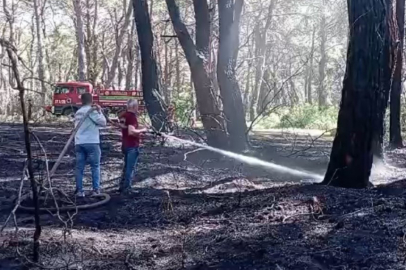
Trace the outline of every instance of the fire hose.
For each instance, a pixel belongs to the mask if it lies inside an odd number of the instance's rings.
[[[103,198],[102,200],[97,202],[83,205],[76,206],[76,205],[60,207],[40,208],[40,212],[47,212],[51,211],[52,212],[57,211],[64,212],[62,211],[83,210],[98,207],[105,204],[109,202],[111,198],[109,194],[103,193],[96,196],[99,198]],[[81,126],[84,122],[95,109],[93,108],[87,112],[81,120],[75,127],[72,131],[68,140],[63,149],[59,155],[58,158],[50,171],[50,172],[45,176],[49,178],[49,182],[51,183],[52,178],[60,164],[75,136]],[[19,209],[25,211],[31,212],[35,211],[34,207],[22,206],[20,203]],[[33,194],[29,193],[21,197],[21,202],[22,202],[30,198]],[[68,197],[63,191],[56,189],[54,190],[62,194],[66,197]],[[40,194],[40,198],[46,198],[46,196],[41,196]]]

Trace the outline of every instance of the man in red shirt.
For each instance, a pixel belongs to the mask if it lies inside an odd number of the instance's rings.
[[[138,110],[138,102],[134,99],[130,99],[127,103],[127,108],[126,112],[120,114],[119,119],[122,130],[122,149],[124,156],[124,164],[123,173],[119,189],[120,192],[131,192],[132,184],[132,180],[134,176],[134,173],[139,154],[140,136],[143,133],[149,132],[147,128],[139,128],[137,116]]]

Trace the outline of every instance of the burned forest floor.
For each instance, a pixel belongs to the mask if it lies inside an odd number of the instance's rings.
[[[108,128],[102,132],[102,189],[112,198],[108,203],[94,209],[65,212],[42,212],[41,259],[43,269],[273,269],[277,270],[298,269],[342,270],[353,269],[406,269],[406,173],[406,150],[398,150],[386,153],[387,160],[374,164],[372,180],[376,187],[365,190],[349,190],[311,184],[313,177],[290,174],[243,163],[180,142],[150,137],[145,138],[139,161],[134,194],[122,195],[117,192],[122,166],[119,132]],[[24,138],[21,125],[0,124],[0,231],[0,269],[32,269],[40,269],[40,265],[30,264],[34,225],[32,213],[17,210],[15,219],[11,218],[7,226],[3,225],[15,205],[24,168]],[[322,175],[326,169],[332,138],[304,132],[264,131],[252,134],[252,148],[246,155],[292,168]],[[32,138],[36,181],[47,181],[45,159],[51,168],[68,140],[71,127],[67,124],[63,126],[38,125],[31,128],[37,139]],[[66,195],[74,192],[74,176],[75,156],[72,144],[52,180],[52,188],[62,190]],[[201,134],[197,131],[182,131],[174,135],[187,140],[199,141]],[[22,194],[29,193],[29,181],[25,179],[22,183]],[[90,190],[90,173],[87,168],[85,189]]]

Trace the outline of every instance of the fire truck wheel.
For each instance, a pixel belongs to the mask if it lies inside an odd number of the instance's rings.
[[[63,115],[68,117],[70,118],[74,118],[74,116],[77,110],[76,108],[65,108],[63,111]]]

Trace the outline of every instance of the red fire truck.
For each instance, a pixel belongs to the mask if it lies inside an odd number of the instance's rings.
[[[130,90],[126,91],[122,90],[104,89],[103,86],[95,88],[89,82],[60,82],[55,85],[52,100],[52,106],[46,106],[45,110],[57,116],[64,115],[69,116],[76,112],[81,106],[81,95],[84,93],[91,93],[93,96],[94,103],[98,104],[107,112],[116,113],[125,108],[128,99],[133,98],[137,99],[139,103],[139,110],[144,112],[145,108],[142,91],[136,90]]]

